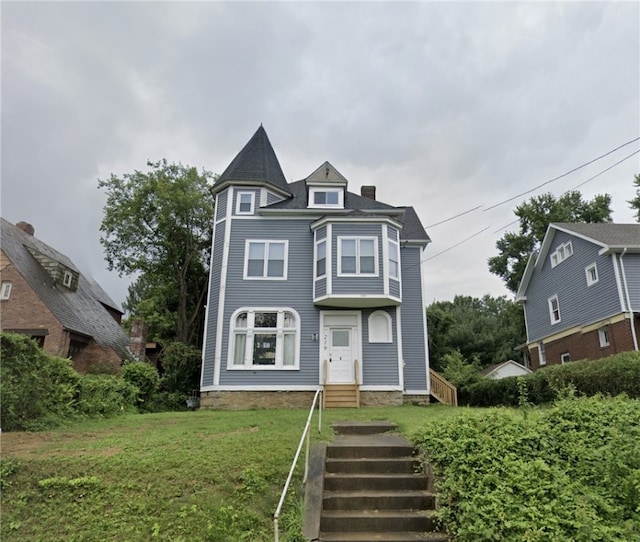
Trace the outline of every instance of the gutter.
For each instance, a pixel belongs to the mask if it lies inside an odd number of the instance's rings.
[[[638,340],[635,328],[634,315],[633,308],[632,308],[626,276],[626,272],[624,268],[623,258],[627,252],[627,248],[624,249],[620,256],[620,265],[622,273],[622,278],[624,286],[625,292],[626,302],[628,310],[630,316],[630,320],[631,332],[635,351],[639,351]]]

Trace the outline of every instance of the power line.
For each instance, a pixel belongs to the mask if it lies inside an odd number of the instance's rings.
[[[476,210],[482,207],[482,205],[479,205],[475,207],[466,211],[459,213],[451,217],[435,223],[427,226],[424,228],[431,228],[447,222],[454,219],[458,218]]]
[[[547,181],[531,189],[504,200],[487,208],[484,209],[485,212],[532,192],[546,185],[556,181],[569,175],[607,156],[628,145],[640,140],[640,136],[625,143],[581,165],[574,168],[569,171]]]
[[[475,237],[479,235],[490,228],[490,225],[464,239],[442,251],[430,257],[425,259],[420,262],[421,263],[431,260],[441,255]]]

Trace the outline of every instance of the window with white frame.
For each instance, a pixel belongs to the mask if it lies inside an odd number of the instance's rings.
[[[231,319],[230,350],[228,367],[232,369],[299,369],[300,323],[298,314],[293,309],[258,309],[246,308],[235,312]]]
[[[550,316],[551,324],[555,324],[560,322],[561,318],[559,306],[558,296],[554,295],[548,299],[548,303]]]
[[[68,288],[70,288],[72,283],[73,276],[71,272],[67,271],[64,271],[63,280],[63,285]]]
[[[378,276],[377,242],[377,238],[373,237],[338,237],[338,256],[339,264],[338,275],[357,275]]]
[[[326,239],[324,239],[315,243],[315,277],[318,278],[322,277],[326,275]]]
[[[309,192],[309,207],[326,208],[344,208],[344,191],[341,189],[311,188]]]
[[[573,255],[573,250],[571,241],[567,241],[567,242],[560,244],[556,249],[550,256],[551,264],[552,268],[556,266],[561,263],[569,257]]]
[[[598,329],[598,335],[600,347],[606,347],[610,345],[609,328],[609,326],[604,326]]]
[[[539,363],[542,367],[542,365],[546,365],[546,356],[545,347],[544,343],[540,342],[538,346],[539,354]]]
[[[599,279],[598,275],[597,266],[595,262],[585,268],[585,271],[587,283],[588,286],[592,286],[593,284],[597,283]]]
[[[567,363],[571,361],[570,353],[566,352],[568,353],[562,353],[561,356],[561,363],[563,364]]]
[[[246,240],[245,248],[244,279],[251,279],[276,280],[283,280],[287,278],[288,251],[288,241],[262,240]]]
[[[399,279],[400,274],[399,265],[399,246],[397,242],[393,240],[389,239],[388,242],[389,273],[390,278]]]
[[[12,283],[8,281],[4,281],[1,285],[0,290],[0,299],[2,300],[6,300],[10,299],[10,296],[12,287]]]
[[[238,192],[236,196],[236,215],[252,215],[254,211],[255,192]]]
[[[392,343],[392,325],[391,316],[386,311],[380,310],[372,312],[368,319],[368,327],[369,343]]]

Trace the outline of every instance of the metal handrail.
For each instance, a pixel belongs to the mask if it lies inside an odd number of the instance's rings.
[[[316,404],[318,404],[318,431],[321,432],[322,416],[322,401],[317,401],[322,393],[322,389],[318,389],[315,394],[303,432],[284,487],[276,510],[273,517],[274,527],[274,538],[275,542],[279,542],[279,527],[278,522],[280,514],[298,459],[306,436],[305,472],[304,472],[303,483],[306,483],[308,471],[310,444],[310,426]]]

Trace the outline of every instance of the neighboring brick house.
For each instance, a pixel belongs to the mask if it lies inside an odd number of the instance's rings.
[[[625,351],[638,351],[640,336],[640,224],[589,223],[585,224],[551,223],[547,231],[538,254],[530,258],[516,297],[524,306],[527,334],[527,347],[532,370],[548,364],[557,364],[584,359],[597,359]]]
[[[44,350],[54,355],[71,358],[75,369],[85,372],[94,364],[111,364],[115,370],[119,370],[122,360],[132,357],[129,348],[129,339],[120,326],[120,321],[123,313],[96,282],[83,275],[66,256],[34,237],[34,228],[24,221],[14,225],[1,218],[0,283],[0,305],[1,313],[0,326],[2,330],[28,335],[39,343]]]

